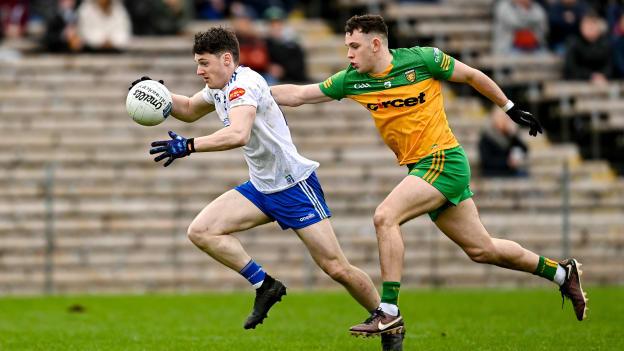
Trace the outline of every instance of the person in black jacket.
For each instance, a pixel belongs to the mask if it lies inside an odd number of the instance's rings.
[[[185,5],[182,0],[125,0],[124,3],[130,15],[133,25],[133,34],[140,36],[143,35],[175,35],[180,33],[186,20]]]
[[[516,125],[507,116],[501,109],[493,109],[491,119],[491,124],[485,127],[481,134],[478,146],[481,162],[481,174],[485,177],[507,177],[524,176],[528,175],[526,168],[526,160],[528,153],[528,146],[518,137]]]
[[[565,58],[564,74],[564,78],[568,80],[588,80],[593,83],[600,84],[606,83],[612,75],[612,57],[610,43],[605,31],[606,26],[603,20],[593,12],[589,12],[581,19],[581,35],[571,38],[568,42]]]
[[[56,10],[53,16],[47,23],[46,33],[43,38],[43,45],[46,50],[52,52],[77,52],[82,50],[83,46],[82,40],[78,34],[77,21],[76,0],[58,0]]]
[[[559,53],[565,52],[565,44],[569,37],[579,34],[580,21],[584,14],[589,11],[589,7],[584,0],[558,0],[548,6],[549,28],[548,40],[550,48]]]
[[[288,32],[284,22],[285,14],[281,8],[277,7],[271,7],[265,12],[264,16],[269,22],[269,35],[266,41],[271,63],[269,69],[270,74],[279,82],[291,82],[293,83],[306,82],[307,78],[305,60],[305,54],[303,50],[296,40],[293,34]]]

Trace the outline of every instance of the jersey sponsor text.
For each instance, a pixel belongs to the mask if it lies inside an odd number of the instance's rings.
[[[394,107],[398,108],[401,107],[408,107],[415,106],[419,104],[422,104],[426,102],[425,97],[426,96],[424,92],[421,92],[418,97],[410,97],[406,99],[400,99],[400,98],[392,100],[385,101],[377,103],[370,103],[366,105],[368,109],[372,111],[376,111],[381,108],[385,108]]]

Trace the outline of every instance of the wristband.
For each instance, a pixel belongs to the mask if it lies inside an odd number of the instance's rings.
[[[190,138],[188,139],[187,140],[187,151],[190,153],[196,152],[194,142],[194,138]]]
[[[504,112],[508,112],[512,107],[513,109],[514,103],[510,100],[509,99],[505,105],[501,107]]]

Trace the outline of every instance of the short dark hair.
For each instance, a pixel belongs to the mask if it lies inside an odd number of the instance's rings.
[[[383,17],[379,15],[371,15],[368,14],[364,15],[355,15],[350,18],[346,23],[345,28],[345,33],[353,34],[353,30],[359,30],[362,32],[367,34],[371,32],[384,35],[387,39],[388,35],[388,30],[387,26],[384,21]]]
[[[232,54],[234,62],[237,64],[239,63],[239,43],[236,36],[232,30],[221,27],[214,27],[202,32],[195,33],[193,51],[196,54],[202,54],[206,53],[214,55],[220,55],[227,52]]]

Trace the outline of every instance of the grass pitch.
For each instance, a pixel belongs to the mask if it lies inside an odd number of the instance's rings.
[[[251,309],[253,292],[242,293],[194,295],[83,296],[27,298],[0,298],[0,350],[229,350],[362,350],[381,350],[379,338],[355,338],[348,335],[348,327],[365,319],[366,313],[344,292],[292,292],[273,308],[268,319],[255,330],[244,330],[241,325]],[[589,320],[577,322],[568,301],[561,311],[561,300],[555,287],[546,290],[406,290],[401,292],[401,310],[406,319],[407,333],[403,350],[624,350],[624,306],[621,301],[624,296],[624,287],[589,288]]]

